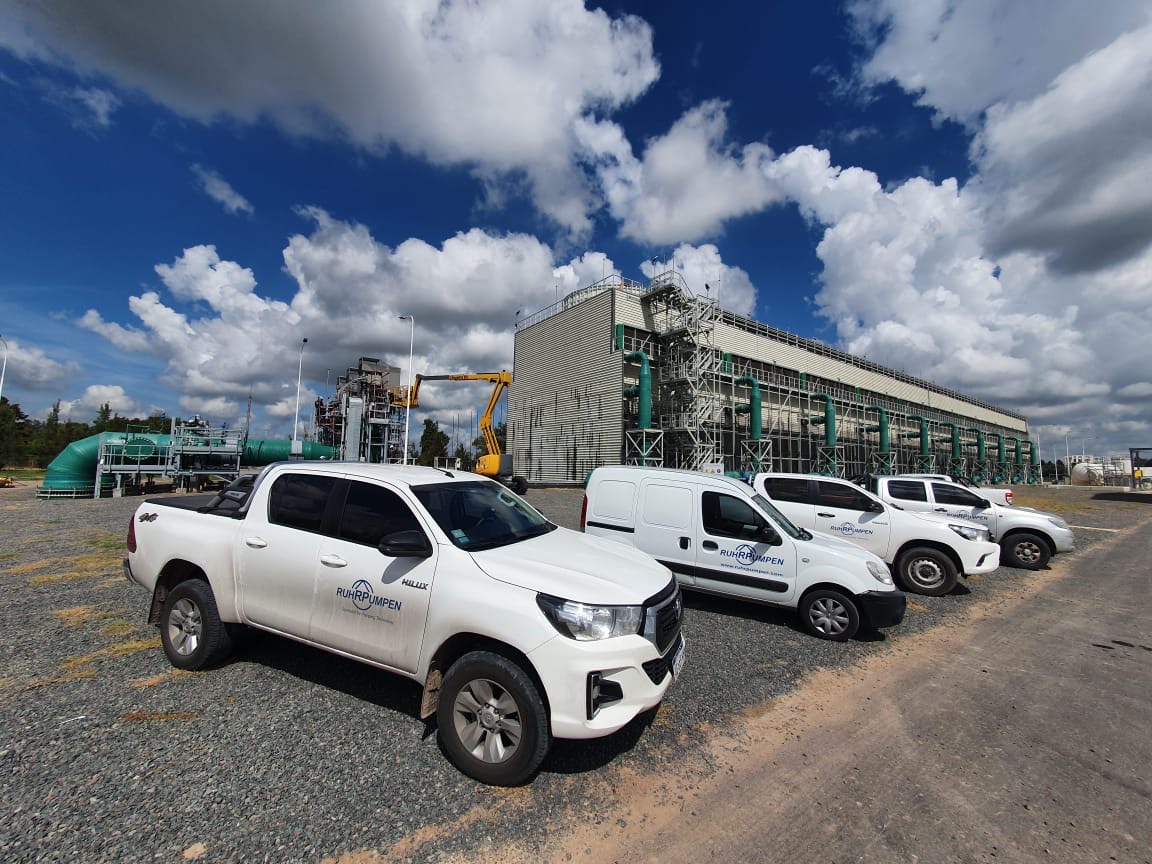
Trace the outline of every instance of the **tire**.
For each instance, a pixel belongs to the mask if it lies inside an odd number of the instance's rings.
[[[548,713],[534,682],[519,665],[500,655],[485,650],[465,654],[451,666],[443,681],[437,711],[438,734],[449,759],[466,775],[489,785],[506,786],[521,785],[535,775],[551,744]]]
[[[1043,569],[1048,563],[1051,557],[1051,551],[1047,542],[1041,537],[1035,534],[1019,533],[1005,538],[1001,545],[1004,562],[1009,566],[1022,569],[1035,570]]]
[[[860,625],[860,614],[855,602],[848,596],[840,592],[828,589],[820,589],[811,592],[802,599],[799,610],[803,626],[811,634],[819,638],[835,641],[849,641],[857,632]]]
[[[192,579],[179,584],[169,592],[161,609],[159,624],[164,651],[172,665],[184,670],[197,670],[222,662],[232,650],[232,639],[225,624],[221,621],[210,586],[202,579]]]
[[[914,593],[930,596],[944,596],[955,588],[958,577],[957,568],[946,554],[936,549],[928,547],[914,547],[904,552],[900,557],[897,569],[897,574],[905,590]]]

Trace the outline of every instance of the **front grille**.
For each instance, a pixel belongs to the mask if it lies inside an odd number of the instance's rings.
[[[683,618],[683,604],[679,588],[674,577],[665,589],[647,600],[644,605],[645,615],[643,635],[656,646],[661,655],[667,655],[669,647],[677,642]]]
[[[673,650],[669,651],[666,656],[649,661],[642,664],[643,669],[653,683],[659,685],[671,671],[670,660],[679,648],[681,642],[681,638],[677,637],[673,644]]]

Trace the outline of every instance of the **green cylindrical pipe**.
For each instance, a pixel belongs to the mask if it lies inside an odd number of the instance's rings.
[[[920,439],[920,450],[919,455],[923,456],[927,456],[931,455],[928,427],[928,422],[922,415],[908,415],[908,419],[919,421],[920,428],[918,433],[909,433],[907,437],[914,437],[918,436]]]
[[[639,398],[638,411],[638,429],[651,429],[651,370],[648,355],[642,351],[635,351],[625,355],[625,361],[631,361],[638,360],[640,364],[639,382],[637,392]]]
[[[99,433],[71,443],[48,465],[41,489],[56,491],[80,491],[93,488],[102,440],[113,448],[121,448],[120,456],[142,465],[157,464],[158,453],[170,446],[171,435],[158,433]],[[249,439],[242,454],[241,465],[257,467],[290,459],[291,441],[278,439],[263,440]],[[332,459],[335,455],[333,448],[305,440],[302,452],[305,459]]]
[[[825,405],[824,416],[818,417],[810,418],[809,422],[815,424],[823,423],[825,427],[825,445],[829,447],[835,447],[837,437],[836,430],[836,421],[835,408],[832,397],[828,394],[819,393],[821,394],[813,394],[811,398],[823,400]]]
[[[985,459],[985,435],[983,430],[974,428],[968,428],[963,431],[976,434],[977,438],[976,442],[977,452],[977,459],[982,463]]]
[[[887,412],[884,407],[874,405],[865,407],[865,412],[870,411],[874,411],[878,412],[878,425],[865,427],[865,431],[877,431],[879,434],[879,453],[884,454],[890,453],[889,425]]]
[[[1010,437],[1005,439],[1013,444],[1013,454],[1012,463],[1015,465],[1021,465],[1021,443],[1019,439],[1015,437]]]
[[[751,393],[746,411],[750,414],[750,440],[760,440],[762,432],[762,411],[760,387],[759,381],[751,376],[743,376],[735,380],[735,385],[748,384],[751,388]],[[737,413],[743,413],[744,406],[736,406]]]

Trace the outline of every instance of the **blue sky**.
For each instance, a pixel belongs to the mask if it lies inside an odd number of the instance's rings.
[[[1111,0],[1089,7],[1071,0],[854,0],[845,3],[583,4],[569,0],[346,2],[336,7],[293,0],[205,2],[0,2],[0,332],[10,348],[3,395],[39,418],[59,399],[65,416],[88,422],[105,402],[124,415],[200,413],[216,423],[240,423],[252,392],[255,433],[290,437],[300,339],[305,335],[303,405],[362,355],[408,367],[409,324],[396,316],[414,314],[416,372],[487,371],[510,366],[516,310],[529,314],[609,271],[643,281],[654,258],[674,260],[693,290],[718,286],[722,306],[1025,413],[1047,459],[1065,447],[1103,454],[1152,443],[1152,376],[1146,344],[1152,317],[1152,28],[1147,3]],[[424,406],[445,424],[483,403],[487,386],[442,385],[425,391]]]

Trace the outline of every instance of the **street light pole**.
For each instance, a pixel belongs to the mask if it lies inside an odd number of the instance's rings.
[[[409,451],[409,429],[411,408],[412,392],[414,381],[413,357],[414,335],[414,315],[400,315],[398,320],[409,320],[410,326],[409,379],[406,402],[404,449],[402,464],[408,465]]]
[[[8,354],[8,347],[6,342],[1,335],[0,338],[0,343],[3,343],[4,351],[3,362],[0,366],[0,397],[2,397],[4,377],[6,372],[6,366]]]
[[[308,341],[307,337],[302,337],[298,361],[298,374],[296,392],[296,400],[294,416],[293,433],[290,456],[302,456],[302,448],[298,438],[299,405],[302,373],[302,357],[304,348]]]

